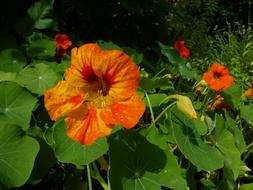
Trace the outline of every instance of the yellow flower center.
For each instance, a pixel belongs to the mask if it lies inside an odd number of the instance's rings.
[[[88,94],[86,96],[86,102],[87,102],[89,106],[99,108],[103,108],[107,106],[110,102],[110,98],[111,99],[108,94],[109,92],[109,87],[107,81],[101,77],[100,76],[97,80],[92,83],[90,89],[87,90],[89,91]]]

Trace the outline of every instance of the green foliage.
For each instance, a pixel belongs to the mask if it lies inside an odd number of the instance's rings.
[[[241,117],[248,123],[252,126],[251,127],[253,126],[253,120],[252,116],[253,112],[253,108],[252,105],[244,105],[246,106],[242,106],[240,110]]]
[[[36,29],[46,29],[52,27],[54,23],[54,19],[53,21],[51,14],[52,15],[53,6],[54,0],[43,0],[39,2],[35,2],[28,10],[28,14],[31,18],[33,21],[33,28]]]
[[[110,149],[109,151],[111,166],[109,173],[110,182],[112,189],[122,189],[127,190],[134,189],[132,190],[142,189],[159,190],[163,186],[173,188],[177,190],[181,190],[187,189],[186,184],[182,177],[180,173],[180,169],[177,165],[175,158],[172,154],[167,151],[163,151],[156,146],[152,144],[139,134],[135,132],[125,131],[119,131],[111,136],[109,140],[110,144]]]
[[[194,123],[188,118],[183,114],[176,110],[175,110],[171,113],[172,115],[172,122],[173,132],[176,142],[179,147],[179,148],[187,159],[193,163],[198,169],[208,171],[213,171],[215,170],[223,167],[223,157],[219,151],[215,148],[207,145],[201,138],[198,132],[195,127]]]
[[[25,87],[32,92],[43,96],[44,91],[52,87],[56,84],[57,79],[57,75],[49,66],[44,64],[45,63],[38,63],[36,64],[27,66],[19,72],[17,76],[17,80],[19,84]]]
[[[242,96],[245,90],[249,90],[252,77],[253,50],[250,5],[248,0],[237,2],[210,0],[162,0],[132,1],[122,0],[110,1],[98,0],[94,1],[62,0],[21,1],[13,0],[3,3],[0,39],[0,189],[76,189],[89,190],[93,189],[116,190],[169,190],[194,190],[198,189],[211,190],[248,190],[252,188],[253,106],[252,96]],[[61,59],[56,56],[59,50],[54,41],[56,33],[66,33],[75,47],[88,43],[96,42],[102,49],[123,51],[139,66],[140,80],[137,92],[144,102],[146,110],[134,129],[124,129],[117,125],[107,137],[99,138],[93,145],[85,146],[69,138],[66,133],[67,127],[63,117],[60,121],[52,121],[44,105],[44,93],[56,85],[58,81],[64,79],[65,71],[71,64],[70,46]],[[214,92],[201,82],[202,75],[215,61],[227,66],[234,78],[234,85],[220,92]],[[184,113],[189,112],[186,103],[182,103],[180,111],[175,108],[176,102],[167,97],[186,96],[195,109],[197,118],[188,117]],[[190,51],[190,57],[183,59],[173,45],[176,40],[183,40]],[[217,94],[225,98],[220,106],[216,101]],[[246,27],[240,23],[247,23]],[[80,59],[86,60],[87,56]],[[213,109],[209,109],[213,103]]]
[[[32,41],[30,46],[28,46],[27,50],[27,54],[29,57],[41,59],[49,58],[54,56],[55,54],[55,50],[56,48],[53,41],[52,40],[44,39],[40,39],[42,40],[38,40]]]
[[[0,61],[1,59],[0,67],[0,71],[9,72],[16,72],[22,69],[26,64],[26,59],[20,51],[16,49],[5,49],[0,52]]]
[[[79,143],[74,141],[67,136],[65,130],[66,132],[66,125],[64,121],[60,121],[54,125],[52,133],[53,140],[53,144],[51,145],[53,148],[55,152],[55,156],[56,156],[58,160],[64,163],[72,163],[78,166],[84,165],[89,163],[95,160],[107,152],[108,148],[108,146],[105,138],[101,138],[96,141],[93,145],[87,147]]]
[[[30,175],[33,168],[34,161],[39,149],[39,145],[36,140],[24,134],[20,127],[13,125],[0,125],[0,140],[1,144],[0,151],[0,158],[1,162],[0,167],[0,176],[1,174],[0,183],[0,187],[4,185],[6,187],[17,187],[22,185],[28,180]]]
[[[29,124],[31,119],[32,111],[37,101],[35,97],[34,97],[26,90],[15,83],[11,82],[1,82],[0,84],[0,88],[5,90],[1,91],[0,92],[0,123],[3,124],[15,124],[21,126],[25,129],[29,128]]]

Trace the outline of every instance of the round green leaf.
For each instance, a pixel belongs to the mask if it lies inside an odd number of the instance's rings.
[[[11,81],[16,82],[16,73],[12,72],[4,72],[0,71],[0,82],[5,81]]]
[[[0,85],[0,89],[4,89],[0,91],[0,124],[5,123],[12,124],[16,124],[23,127],[26,130],[29,126],[30,119],[31,117],[32,111],[36,103],[37,99],[32,96],[27,90],[21,87],[17,84],[13,82],[1,82]]]
[[[251,125],[252,128],[253,126],[253,117],[252,119],[253,111],[253,106],[249,105],[245,105],[241,107],[240,112],[241,116],[247,123]]]
[[[76,165],[85,165],[95,160],[104,154],[108,151],[108,145],[106,141],[106,138],[101,138],[97,140],[94,144],[90,146],[86,146],[81,144],[78,142],[74,141],[67,136],[65,130],[66,132],[66,125],[64,121],[59,121],[54,127],[53,135],[54,141],[54,148],[57,159],[61,162],[66,163],[72,163]]]
[[[240,186],[239,190],[252,190],[253,188],[253,183],[249,183],[251,184],[244,184]]]
[[[31,44],[27,49],[27,53],[29,57],[34,57],[38,58],[43,59],[47,58],[52,57],[55,55],[55,51],[56,47],[54,43],[54,41],[46,39],[40,39],[42,40],[37,40],[32,42]]]
[[[39,145],[36,140],[30,137],[26,136],[22,130],[18,127],[13,125],[0,125],[0,145],[1,143],[0,150],[0,183],[8,187],[17,187],[23,185],[28,179],[31,173],[33,166],[35,158],[39,150]]]
[[[150,190],[160,190],[162,186],[173,188],[177,190],[186,190],[187,188],[186,183],[181,176],[179,168],[175,159],[171,153],[167,152],[166,153],[157,146],[154,145],[149,142],[142,136],[136,132],[128,130],[122,131],[122,130],[117,132],[110,136],[109,140],[110,144],[109,157],[110,155],[110,162],[109,179],[111,188],[117,190],[137,190],[141,189]]]
[[[49,66],[43,63],[40,63],[33,65],[25,68],[18,73],[17,78],[18,83],[23,86],[30,90],[32,92],[41,95],[48,89],[52,87],[56,84],[58,78],[56,72],[52,70]]]
[[[0,61],[1,59],[0,65],[0,69],[1,71],[10,72],[16,72],[22,69],[26,64],[26,59],[22,53],[18,50],[16,49],[6,49],[0,52]]]
[[[195,126],[194,122],[179,111],[177,110],[173,110],[172,115],[172,124],[174,136],[179,148],[186,158],[190,161],[197,167],[200,169],[207,171],[213,171],[215,170],[223,167],[223,162],[224,160],[222,154],[216,148],[209,146],[205,143],[204,143],[199,134]]]

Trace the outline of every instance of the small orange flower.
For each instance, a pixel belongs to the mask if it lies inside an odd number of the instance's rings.
[[[251,88],[247,90],[243,93],[242,97],[249,97],[253,98],[253,82],[251,82]]]
[[[145,110],[144,104],[140,97],[137,95],[136,91],[140,77],[137,65],[132,61],[128,55],[118,50],[103,50],[96,44],[87,44],[77,48],[72,49],[71,54],[71,66],[65,71],[65,80],[61,81],[53,88],[48,90],[45,94],[45,106],[48,111],[50,116],[53,120],[57,120],[67,114],[69,114],[65,121],[68,127],[67,132],[68,136],[74,140],[86,145],[90,145],[98,138],[106,136],[111,133],[112,128],[117,124],[119,124],[126,128],[133,128],[137,123]]]
[[[208,110],[210,111],[214,111],[216,109],[227,109],[230,107],[224,103],[224,98],[219,94],[217,94],[213,103],[210,102],[208,105]]]
[[[57,48],[57,52],[56,54],[57,58],[62,59],[66,52],[68,48],[69,47],[73,44],[72,43],[68,38],[68,35],[64,34],[57,34],[55,38],[55,44]]]
[[[184,42],[183,40],[179,40],[174,43],[174,47],[179,53],[182,58],[186,58],[189,57],[190,53],[190,52],[186,47],[185,49]]]
[[[210,88],[215,91],[225,90],[232,86],[232,85],[234,81],[233,77],[230,74],[228,68],[220,64],[216,63],[215,63],[213,64],[212,64],[208,71],[203,74],[202,78],[205,80],[209,87]]]

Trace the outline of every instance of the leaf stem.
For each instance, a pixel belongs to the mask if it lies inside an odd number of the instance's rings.
[[[155,121],[154,116],[153,110],[152,107],[148,94],[145,92],[145,94],[148,104],[151,116],[152,123]]]
[[[109,190],[109,188],[107,184],[102,177],[98,169],[95,160],[93,163],[92,161],[93,170],[94,168],[93,172],[94,170],[92,177],[98,181],[100,183],[104,190]]]
[[[89,190],[92,190],[92,182],[91,175],[90,168],[89,164],[87,164],[87,168],[88,182]]]
[[[166,111],[174,105],[176,104],[176,101],[173,102],[169,105],[156,117],[154,121],[151,125],[155,125],[155,124],[160,118],[163,114],[165,114]]]

